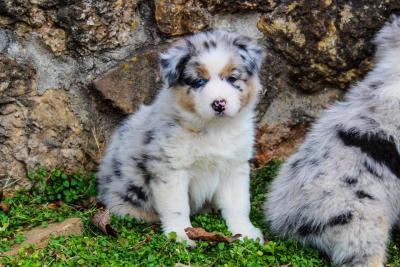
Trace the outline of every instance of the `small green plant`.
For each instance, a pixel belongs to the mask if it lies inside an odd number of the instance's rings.
[[[158,224],[152,225],[135,220],[129,217],[112,217],[111,226],[119,232],[118,239],[104,234],[89,222],[96,210],[95,206],[77,209],[77,200],[91,196],[95,193],[95,183],[94,176],[85,177],[63,174],[59,169],[51,172],[41,169],[30,176],[35,185],[30,192],[24,191],[18,193],[11,197],[2,200],[11,207],[7,213],[0,211],[0,253],[10,250],[13,245],[23,242],[24,238],[23,232],[28,229],[39,225],[44,226],[53,222],[61,221],[69,217],[80,217],[84,225],[84,233],[80,236],[76,236],[52,238],[47,246],[43,250],[39,250],[33,246],[20,251],[18,255],[11,257],[0,257],[0,265],[7,266],[180,266],[223,266],[229,267],[254,266],[329,267],[329,263],[317,250],[301,246],[298,242],[291,240],[283,240],[269,233],[263,213],[262,208],[270,181],[276,176],[281,164],[277,162],[272,162],[267,166],[253,171],[251,182],[251,217],[253,222],[262,229],[267,241],[265,244],[259,244],[248,239],[230,244],[219,243],[213,245],[206,242],[198,241],[196,248],[189,248],[166,237]],[[193,226],[202,227],[209,231],[216,231],[225,234],[229,234],[225,222],[217,212],[210,214],[200,214],[192,217]],[[395,267],[400,265],[400,250],[398,246],[400,239],[400,234],[396,234],[389,248],[390,256],[388,266]],[[47,203],[51,199],[64,201],[56,208],[50,208]],[[67,189],[74,192],[64,194]]]
[[[42,168],[37,171],[28,173],[28,177],[33,183],[31,190],[31,194],[36,197],[35,199],[40,203],[59,201],[62,201],[66,203],[72,203],[83,198],[96,195],[96,183],[94,174],[85,177],[79,173],[68,175],[59,169],[56,169],[50,172],[43,168]]]

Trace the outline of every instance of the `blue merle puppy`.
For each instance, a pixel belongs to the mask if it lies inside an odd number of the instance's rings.
[[[248,161],[252,156],[254,133],[254,110],[261,87],[258,76],[263,54],[261,48],[249,38],[238,34],[221,31],[212,31],[186,37],[172,45],[161,57],[161,69],[164,85],[153,104],[141,107],[139,111],[129,117],[113,135],[108,145],[98,173],[99,198],[114,214],[127,215],[146,221],[161,221],[164,233],[176,232],[178,239],[194,245],[185,232],[185,228],[191,227],[190,215],[199,212],[206,203],[213,204],[215,208],[220,209],[230,231],[263,242],[262,232],[252,224],[249,218],[250,206],[249,175],[250,170]]]
[[[352,88],[343,102],[338,103],[325,112],[321,119],[315,124],[297,153],[290,157],[282,168],[278,177],[273,182],[265,207],[266,217],[274,233],[299,240],[304,244],[316,247],[328,254],[335,265],[346,266],[365,266],[374,267],[383,266],[385,259],[385,252],[391,229],[399,219],[400,205],[400,40],[400,18],[396,17],[389,21],[376,36],[375,41],[377,48],[374,69],[359,83]]]

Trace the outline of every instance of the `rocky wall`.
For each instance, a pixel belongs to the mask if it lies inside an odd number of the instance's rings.
[[[265,47],[267,56],[261,74],[263,90],[258,108],[259,128],[257,135],[256,164],[262,165],[274,158],[286,158],[303,138],[309,124],[319,115],[321,110],[340,97],[351,84],[360,79],[372,65],[371,56],[374,50],[371,39],[389,16],[400,9],[400,2],[393,0],[380,1],[364,0],[335,1],[327,0],[318,1],[304,0],[285,1],[271,0],[222,1],[218,0],[96,0],[0,0],[0,187],[11,189],[29,185],[25,173],[40,166],[59,167],[71,172],[94,170],[112,130],[126,115],[133,112],[143,103],[150,103],[156,94],[160,84],[158,69],[158,54],[171,42],[184,35],[208,29],[219,28],[240,32],[255,39]]]

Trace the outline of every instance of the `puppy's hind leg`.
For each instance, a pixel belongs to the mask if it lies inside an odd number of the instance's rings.
[[[329,222],[319,235],[315,236],[305,237],[310,241],[323,250],[331,257],[332,261],[335,266],[350,267],[383,267],[385,262],[386,244],[389,239],[389,234],[390,228],[387,217],[382,210],[378,212],[377,207],[365,206],[363,212],[353,212],[351,218],[344,219],[340,217],[336,217]]]
[[[152,210],[147,210],[140,206],[135,205],[138,203],[133,203],[127,196],[123,196],[114,192],[107,195],[107,197],[103,197],[102,200],[106,200],[107,207],[111,213],[118,215],[122,217],[126,215],[131,216],[137,220],[141,220],[152,223],[159,222],[158,215]]]

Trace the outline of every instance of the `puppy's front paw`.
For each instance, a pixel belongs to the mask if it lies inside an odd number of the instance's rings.
[[[240,239],[242,239],[246,237],[250,239],[257,240],[258,238],[258,242],[261,244],[265,243],[264,242],[263,234],[262,234],[261,230],[253,226],[248,226],[250,227],[243,228],[239,230],[234,232],[233,234],[237,234],[238,233],[242,235]]]
[[[196,242],[190,239],[184,231],[178,231],[174,230],[176,231],[166,231],[165,234],[168,237],[172,239],[174,239],[178,242],[184,243],[188,246],[190,247],[194,247],[196,246]]]
[[[264,238],[261,230],[253,226],[248,232],[244,232],[242,235],[251,239],[255,240],[259,239],[259,241],[262,245],[264,242]]]

